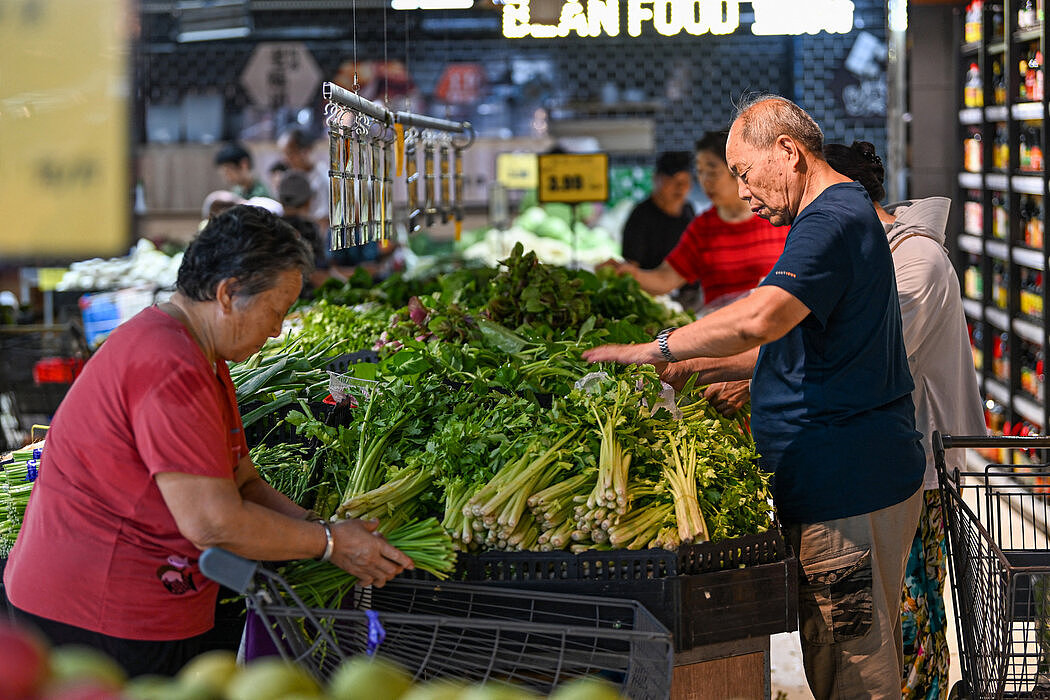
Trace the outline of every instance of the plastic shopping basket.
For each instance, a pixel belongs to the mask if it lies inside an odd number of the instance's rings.
[[[1044,450],[1050,448],[1049,437],[960,437],[933,433],[933,443],[947,531],[948,555],[954,601],[963,681],[952,693],[971,698],[1050,698],[1050,531],[1050,507],[1039,486],[1050,473]],[[945,450],[966,448],[992,450],[999,462],[969,459],[967,469],[948,471],[945,464]]]
[[[483,587],[461,584],[396,579],[382,588],[356,588],[352,599],[338,609],[310,609],[277,573],[220,549],[208,549],[200,556],[201,571],[208,577],[246,595],[249,607],[261,617],[280,652],[324,682],[345,658],[370,652],[398,663],[420,680],[445,677],[477,682],[492,680],[509,681],[546,693],[561,682],[581,676],[598,675],[618,685],[622,692],[631,698],[665,698],[669,696],[673,654],[670,633],[637,601]]]

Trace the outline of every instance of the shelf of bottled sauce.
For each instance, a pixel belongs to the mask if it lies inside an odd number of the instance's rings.
[[[992,8],[991,25],[993,44],[989,48],[992,105],[985,105],[985,84],[978,60],[966,59],[961,120],[966,126],[963,147],[963,170],[974,175],[960,175],[960,185],[969,186],[964,203],[964,234],[958,242],[968,256],[963,276],[963,293],[975,369],[985,389],[985,419],[992,433],[1008,435],[1040,435],[1044,401],[1043,292],[1043,173],[1045,164],[1041,144],[1044,90],[1044,58],[1039,46],[1044,13],[1042,0],[1026,0],[1018,4],[1016,41],[1021,41],[1017,66],[1017,96],[1007,108],[1007,55],[1001,6]],[[1009,318],[1011,204],[1006,179],[1018,195],[1019,239],[1013,250],[1014,268],[1020,276],[1018,298],[1019,317]],[[984,9],[982,0],[973,0],[965,8],[963,55],[976,55],[982,38]],[[1019,467],[1045,459],[1032,454],[987,451],[981,456],[1001,462],[1011,458]],[[1018,164],[1011,177],[1008,118],[1017,122]],[[1011,342],[1019,345],[1015,355],[1019,360],[1019,390],[1011,397]],[[991,239],[984,240],[984,195],[980,188],[991,190]],[[986,308],[982,255],[990,259],[989,300]],[[985,133],[992,139],[990,168],[985,169]],[[985,338],[991,333],[991,357],[984,357]],[[1050,483],[1038,482],[1039,492],[1050,493]],[[1009,404],[1014,408],[1014,421],[1009,421]],[[990,129],[982,129],[987,119]]]

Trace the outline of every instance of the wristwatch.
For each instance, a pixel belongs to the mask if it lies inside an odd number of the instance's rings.
[[[679,361],[671,352],[668,346],[668,338],[678,327],[671,327],[662,330],[657,334],[656,339],[659,349],[663,357],[667,362],[672,363]]]

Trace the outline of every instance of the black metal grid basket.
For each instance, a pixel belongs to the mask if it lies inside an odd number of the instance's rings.
[[[635,601],[472,586],[467,584],[396,580],[381,588],[355,589],[355,597],[340,609],[310,609],[278,575],[257,564],[213,548],[202,555],[200,563],[204,575],[247,595],[249,606],[261,616],[281,654],[308,669],[318,680],[325,681],[346,657],[367,653],[376,631],[375,617],[386,636],[373,653],[403,665],[418,681],[445,677],[477,682],[493,680],[513,682],[546,693],[562,682],[576,677],[597,675],[615,684],[628,698],[668,698],[673,659],[670,634],[644,607]]]
[[[1042,457],[1038,464],[1019,467],[1013,463],[1017,453],[1050,448],[1049,437],[962,437],[934,434],[933,441],[946,525],[952,590],[956,608],[956,626],[959,643],[962,681],[956,695],[975,699],[1024,698],[1050,698],[1050,533],[1045,525],[1050,521],[1050,505],[1037,484],[1050,477],[1050,467]],[[998,449],[1000,462],[986,462],[979,468],[948,471],[945,464],[946,449]]]

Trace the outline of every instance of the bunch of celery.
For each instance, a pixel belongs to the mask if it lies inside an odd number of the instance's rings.
[[[437,520],[430,518],[399,525],[392,528],[381,521],[378,531],[383,534],[388,542],[411,558],[416,570],[428,572],[443,581],[455,567],[455,551],[451,539]],[[356,583],[357,579],[331,563],[314,560],[300,560],[288,563],[279,572],[309,606],[315,608],[336,608]]]

